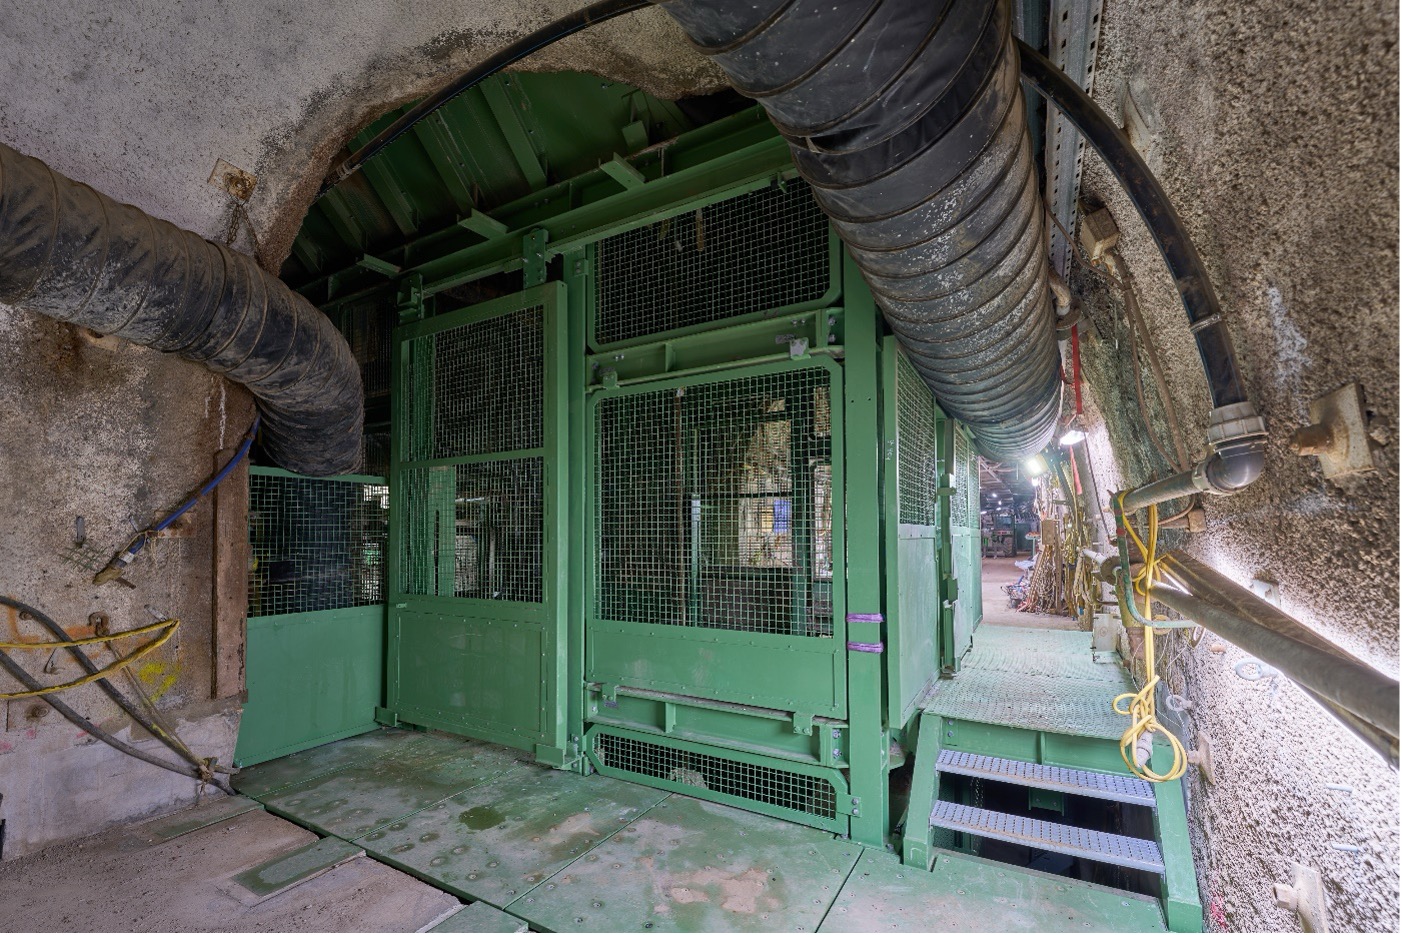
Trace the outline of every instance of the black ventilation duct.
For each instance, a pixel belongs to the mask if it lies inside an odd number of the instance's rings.
[[[760,102],[791,146],[795,162],[860,267],[891,327],[946,412],[970,425],[984,454],[999,461],[1021,458],[1043,449],[1054,432],[1060,406],[1061,379],[1048,281],[1045,219],[1020,86],[1018,51],[1011,35],[1009,4],[1000,0],[658,0],[698,48],[723,69],[739,92]]]
[[[262,417],[264,451],[282,467],[301,474],[324,476],[354,471],[360,462],[363,403],[360,370],[345,339],[321,312],[248,258],[55,173],[43,163],[0,144],[0,302],[185,357],[248,387],[257,398]]]

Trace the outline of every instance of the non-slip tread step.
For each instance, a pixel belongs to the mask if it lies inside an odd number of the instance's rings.
[[[1161,874],[1166,870],[1161,853],[1156,843],[1148,840],[1095,831],[943,801],[938,801],[932,811],[929,824],[938,827],[1034,848]]]
[[[951,750],[941,750],[936,769],[941,772],[1020,785],[1130,804],[1155,807],[1155,795],[1151,784],[1138,778],[1037,764]]]

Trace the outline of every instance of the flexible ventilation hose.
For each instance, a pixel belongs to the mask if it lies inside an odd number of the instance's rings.
[[[345,339],[321,312],[248,258],[55,173],[43,163],[0,144],[0,302],[185,357],[248,387],[257,398],[263,421],[262,448],[278,465],[300,474],[323,476],[354,471],[361,460],[363,397],[359,367]]]
[[[970,426],[983,454],[998,461],[1022,458],[1041,450],[1052,437],[1060,405],[1061,382],[1048,280],[1045,220],[1019,81],[1019,55],[1011,34],[1009,5],[998,0],[659,0],[699,49],[724,70],[738,91],[759,101],[791,146],[795,163],[855,259],[889,324],[945,411]]]

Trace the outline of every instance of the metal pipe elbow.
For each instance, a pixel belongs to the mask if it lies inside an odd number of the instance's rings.
[[[1207,433],[1213,452],[1195,471],[1199,488],[1217,495],[1235,494],[1258,479],[1264,470],[1266,426],[1264,420],[1257,412],[1253,403],[1246,401],[1216,408],[1212,411]]]

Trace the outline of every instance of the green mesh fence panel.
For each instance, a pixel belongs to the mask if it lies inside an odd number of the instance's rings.
[[[743,315],[818,301],[827,291],[831,282],[828,223],[804,182],[792,181],[781,187],[777,184],[600,240],[596,245],[595,310],[594,341],[601,345],[623,342]]]
[[[543,461],[539,456],[402,470],[400,480],[407,523],[401,566],[402,590],[407,594],[451,596],[491,600],[540,603],[542,589]]]
[[[250,478],[249,532],[252,556],[248,593],[248,613],[250,617],[309,612],[376,604],[385,601],[385,557],[388,515],[388,487],[383,484],[251,473]]]
[[[397,313],[392,300],[384,296],[339,309],[334,316],[335,323],[348,342],[355,358],[360,365],[365,398],[371,400],[388,396],[390,392],[392,368],[392,332],[397,319]]]
[[[538,306],[414,338],[409,343],[399,423],[406,427],[402,460],[413,461],[536,448],[542,446],[543,310]]]
[[[897,467],[899,518],[901,523],[931,526],[937,524],[938,508],[939,466],[937,456],[937,426],[936,403],[928,387],[902,353],[897,360]]]
[[[978,509],[977,492],[977,470],[972,447],[961,431],[955,430],[954,435],[954,492],[951,497],[951,525],[958,527],[977,526]]]
[[[698,797],[707,798],[706,792],[732,796],[809,815],[831,819],[836,817],[836,791],[831,782],[823,778],[720,756],[694,752],[601,731],[594,736],[594,755],[602,765],[633,774],[666,780],[694,787]]]
[[[832,470],[828,372],[816,367],[610,397],[598,403],[597,414],[595,613],[601,619],[821,637],[832,635]]]
[[[537,305],[421,335],[407,342],[400,424],[403,467],[398,475],[404,512],[400,582],[403,594],[538,603],[542,600],[544,463],[540,450],[543,444],[544,308]],[[460,463],[421,465],[412,463],[449,458]]]

